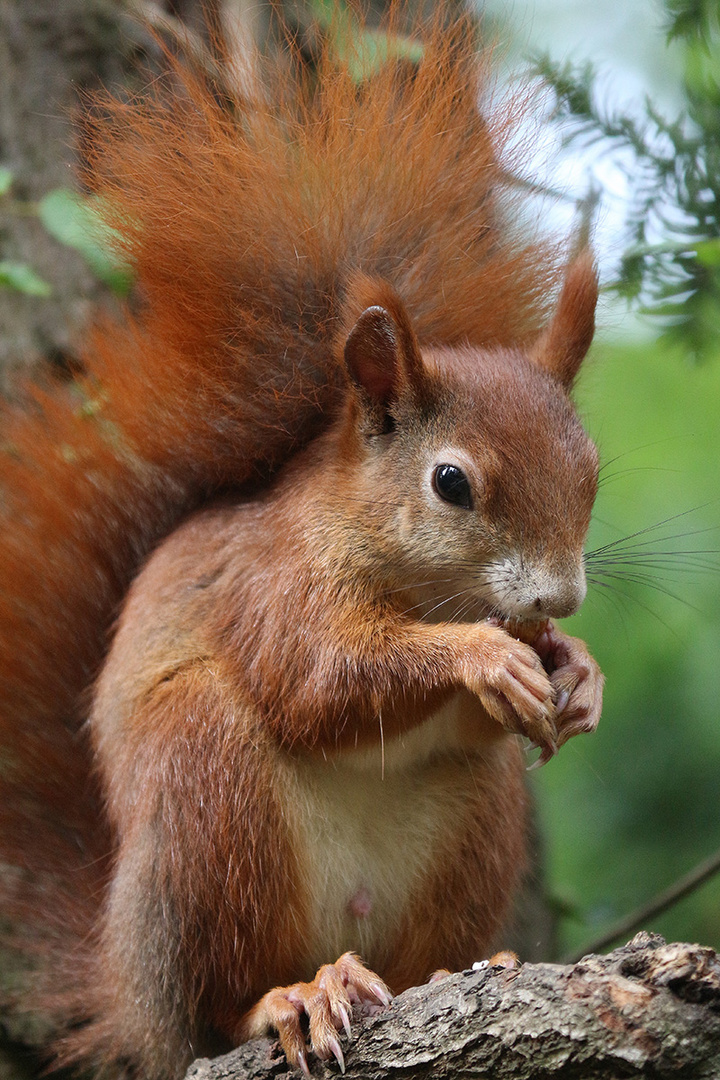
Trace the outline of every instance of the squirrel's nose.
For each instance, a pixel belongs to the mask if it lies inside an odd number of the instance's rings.
[[[584,570],[581,566],[578,572],[571,574],[550,574],[542,573],[531,601],[532,615],[537,618],[547,617],[560,618],[572,615],[579,609],[585,597],[587,590]]]
[[[574,614],[582,604],[587,591],[584,567],[581,561],[569,560],[551,565],[539,559],[531,560],[524,554],[523,557],[510,557],[497,564],[496,572],[490,575],[490,598],[493,606],[506,617],[524,619],[561,618]]]

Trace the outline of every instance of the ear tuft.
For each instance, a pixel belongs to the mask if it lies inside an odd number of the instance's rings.
[[[354,383],[363,389],[374,402],[385,405],[391,400],[398,381],[398,354],[399,348],[394,324],[387,310],[380,305],[372,305],[363,311],[345,341],[344,356],[348,371]]]
[[[353,383],[370,399],[371,403],[384,409],[405,390],[419,391],[424,378],[424,370],[419,347],[408,315],[400,299],[388,283],[356,274],[348,291],[346,325],[359,309],[345,339],[343,352],[346,366]]]
[[[555,312],[550,323],[532,348],[530,356],[534,363],[547,371],[561,382],[569,390],[591,343],[595,326],[595,312],[598,295],[598,279],[594,258],[590,248],[586,248],[569,264]]]

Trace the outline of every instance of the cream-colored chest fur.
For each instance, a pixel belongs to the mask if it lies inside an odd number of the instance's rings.
[[[432,866],[446,855],[458,833],[470,802],[478,796],[478,772],[488,767],[503,737],[495,725],[487,726],[477,715],[476,699],[462,692],[415,730],[369,750],[345,752],[332,757],[308,756],[288,762],[288,779],[295,794],[292,831],[309,907],[309,925],[304,935],[308,949],[308,966],[313,968],[334,959],[349,948],[358,951],[368,962],[396,936],[404,913]],[[468,739],[468,721],[475,721]]]

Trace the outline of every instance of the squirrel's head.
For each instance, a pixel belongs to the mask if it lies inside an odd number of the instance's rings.
[[[598,453],[579,421],[568,394],[592,338],[598,284],[591,256],[585,251],[570,266],[551,322],[531,350],[465,347],[421,349],[402,303],[388,285],[363,278],[358,295],[374,299],[355,320],[345,338],[344,357],[352,385],[344,432],[349,483],[363,506],[373,542],[382,544],[382,564],[388,568],[388,586],[428,620],[473,620],[489,616],[532,621],[573,614],[585,596],[583,548],[597,487]]]

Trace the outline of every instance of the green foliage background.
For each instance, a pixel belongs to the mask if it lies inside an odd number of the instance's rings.
[[[558,134],[568,162],[586,161],[586,185],[606,199],[607,163],[625,180],[622,214],[615,203],[615,268],[604,273],[605,290],[630,302],[626,321],[617,307],[606,318],[627,341],[637,341],[636,311],[646,312],[645,343],[603,344],[602,331],[581,378],[576,397],[605,464],[587,551],[628,536],[599,580],[591,583],[585,606],[566,628],[587,641],[607,676],[604,714],[597,734],[575,738],[537,775],[536,784],[549,847],[549,885],[562,913],[560,951],[576,952],[720,848],[720,308],[720,10],[716,0],[631,0],[625,10],[604,0],[591,7],[568,0],[535,0],[524,5],[525,19],[537,25],[545,39],[542,55],[532,38],[515,51],[534,58],[534,70],[554,91]],[[720,948],[720,874],[669,911],[642,924],[673,939],[697,941]],[[608,65],[635,63],[635,89],[627,96],[628,79],[607,79]],[[573,18],[586,32],[569,57],[561,42]],[[643,78],[663,87],[663,108],[636,88]],[[616,36],[599,67],[595,48],[611,25]],[[521,25],[522,16],[497,3],[491,6],[501,26],[509,14]]]
[[[672,882],[720,846],[720,485],[718,479],[720,435],[720,355],[698,367],[681,348],[652,343],[629,346],[596,345],[578,388],[577,399],[605,463],[588,549],[666,521],[630,542],[644,545],[636,550],[657,555],[616,565],[617,577],[591,586],[583,610],[565,626],[587,641],[607,676],[603,717],[597,734],[573,739],[536,777],[542,816],[548,831],[551,889],[567,912],[562,922],[562,946],[575,949]],[[720,948],[720,875],[671,911],[645,925],[674,939],[695,940]]]

